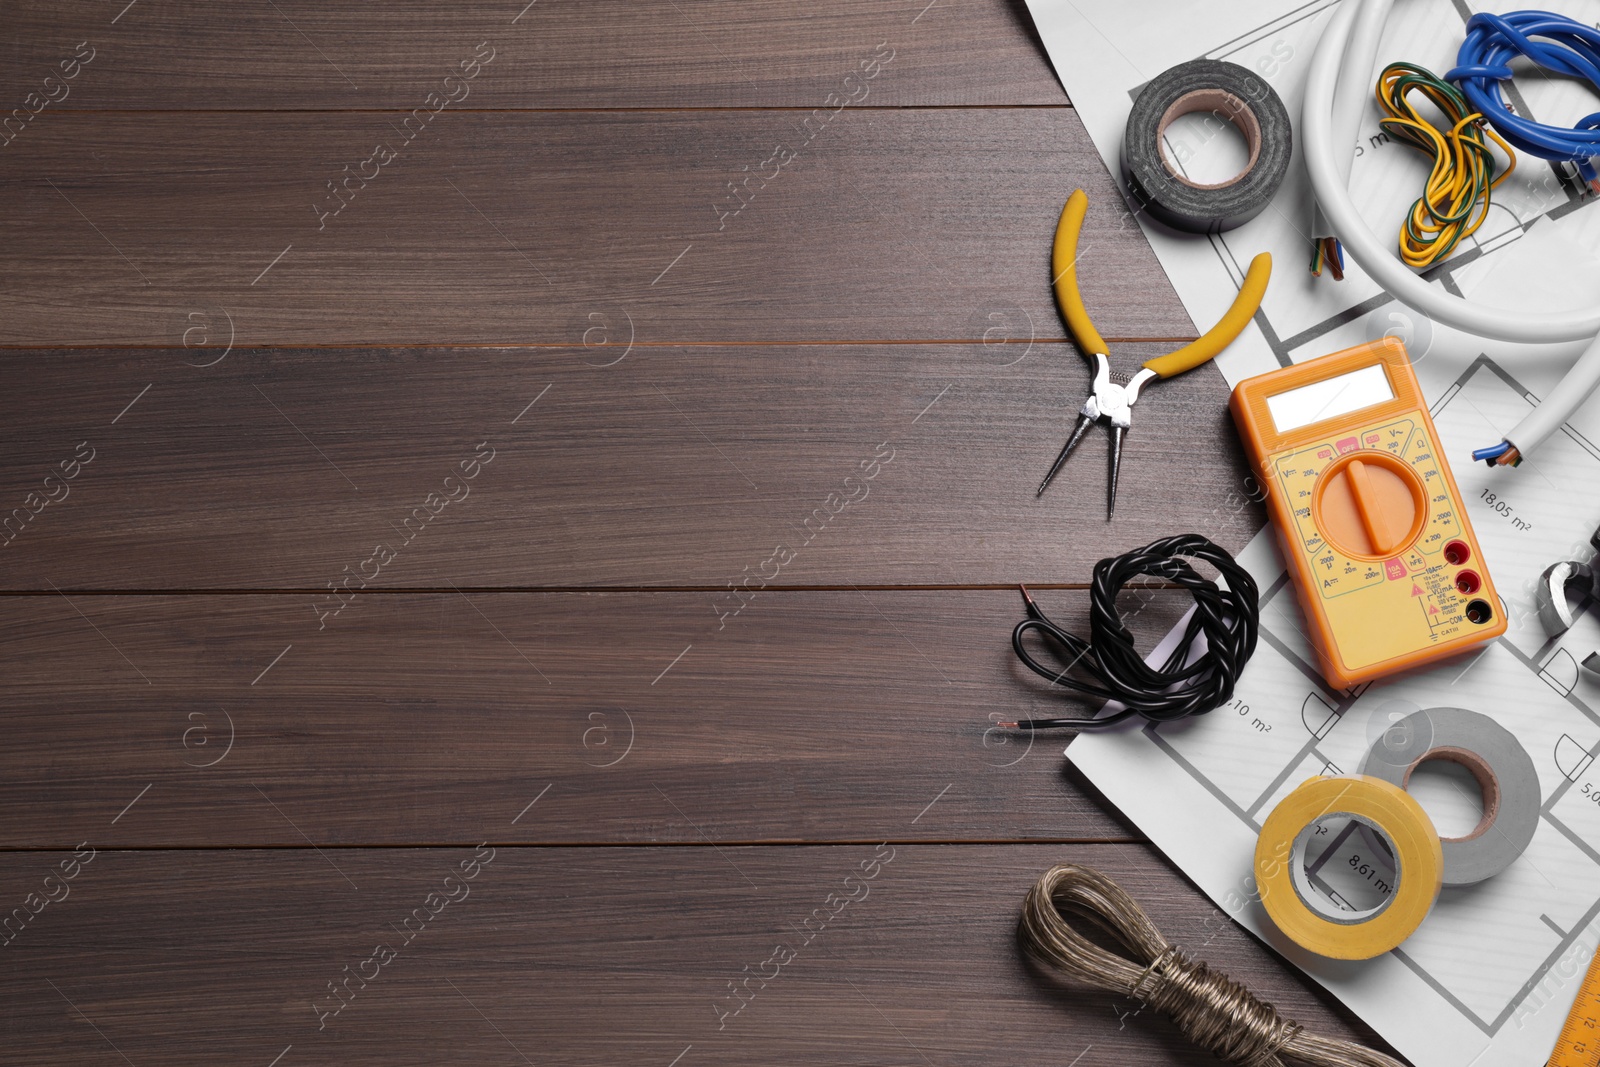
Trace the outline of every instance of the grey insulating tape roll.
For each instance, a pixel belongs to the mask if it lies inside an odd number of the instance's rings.
[[[1472,773],[1483,793],[1483,818],[1473,832],[1462,838],[1441,838],[1443,853],[1443,883],[1448,886],[1472,885],[1505,870],[1527,849],[1539,823],[1542,795],[1537,771],[1529,755],[1514,735],[1486,715],[1460,708],[1434,708],[1416,712],[1391,725],[1370,749],[1359,773],[1381,778],[1404,789],[1417,765],[1425,760],[1440,759],[1458,763]]]
[[[1232,63],[1201,59],[1174,66],[1149,82],[1136,98],[1126,126],[1121,155],[1123,177],[1138,207],[1159,222],[1178,230],[1211,234],[1231,229],[1251,220],[1265,208],[1282,183],[1289,166],[1293,143],[1291,119],[1283,103],[1268,83],[1252,71]],[[1161,150],[1161,142],[1171,122],[1182,115],[1207,111],[1220,122],[1232,122],[1245,138],[1250,158],[1241,174],[1217,184],[1198,184],[1176,173]]]

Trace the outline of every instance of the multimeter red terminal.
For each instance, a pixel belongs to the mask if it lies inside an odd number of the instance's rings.
[[[1324,677],[1336,688],[1350,687],[1383,675],[1450,656],[1503,633],[1508,625],[1402,342],[1389,338],[1245,380],[1235,388],[1229,406],[1267,493],[1269,513],[1279,533]]]

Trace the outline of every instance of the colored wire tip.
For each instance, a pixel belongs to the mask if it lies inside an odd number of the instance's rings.
[[[1482,461],[1492,465],[1512,448],[1505,440],[1495,445],[1475,450],[1472,454],[1473,461]]]
[[[1600,192],[1600,169],[1597,169],[1596,162],[1598,157],[1591,157],[1576,163],[1575,168],[1578,176],[1592,192]]]
[[[1035,602],[1024,585],[1019,584],[1019,589],[1026,603],[1030,608],[1036,606]]]
[[[1000,722],[995,724],[998,728],[1005,728],[1014,729],[1019,728],[1019,722]]]
[[[1310,264],[1310,270],[1313,276],[1320,277],[1325,268],[1337,282],[1344,278],[1344,259],[1341,242],[1331,235],[1314,239]]]

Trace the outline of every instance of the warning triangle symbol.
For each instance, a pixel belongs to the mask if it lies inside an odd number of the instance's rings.
[[[1423,590],[1415,583],[1410,594],[1415,597],[1424,595]]]
[[[1430,606],[1427,612],[1431,615],[1439,615],[1439,609],[1435,606]]]

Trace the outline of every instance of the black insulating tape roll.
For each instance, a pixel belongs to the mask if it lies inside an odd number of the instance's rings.
[[[1164,225],[1187,232],[1214,233],[1234,228],[1260,214],[1281,185],[1289,166],[1293,144],[1291,120],[1284,104],[1267,82],[1247,68],[1223,61],[1202,59],[1179,64],[1149,81],[1135,101],[1126,126],[1121,155],[1123,175],[1136,206]],[[1181,114],[1208,112],[1221,121],[1231,122],[1241,131],[1250,149],[1250,161],[1240,175],[1216,185],[1197,185],[1173,173],[1159,144],[1168,124]]]

